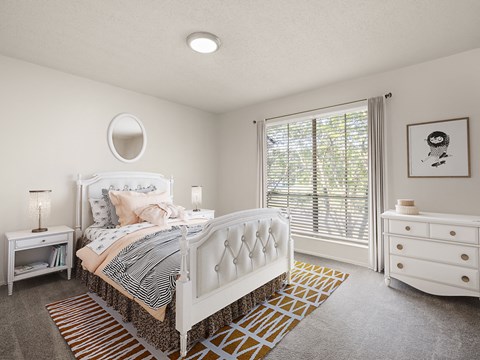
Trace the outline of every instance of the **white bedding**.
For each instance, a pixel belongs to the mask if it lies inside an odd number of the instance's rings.
[[[84,234],[91,242],[87,246],[98,255],[102,254],[105,250],[121,238],[126,235],[142,229],[154,226],[152,223],[144,222],[111,229],[95,227],[91,226],[86,229]]]

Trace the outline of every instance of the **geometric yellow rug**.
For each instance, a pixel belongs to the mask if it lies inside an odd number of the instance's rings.
[[[219,330],[214,336],[195,345],[187,354],[187,359],[203,360],[218,359],[242,359],[255,360],[263,358],[278,342],[304,318],[323,303],[332,293],[336,289],[347,279],[348,275],[338,271],[295,261],[295,268],[292,274],[292,285],[278,292],[266,302],[259,305],[248,314],[238,319],[231,324]],[[172,359],[178,359],[178,351],[168,356]]]
[[[347,278],[348,274],[322,267],[295,261],[295,267],[292,273],[292,285],[287,286],[275,294],[267,301],[259,305],[250,312],[219,331],[211,337],[196,344],[187,354],[187,359],[203,360],[218,359],[243,359],[254,360],[261,359],[291,330],[304,318],[323,303]],[[127,331],[124,324],[116,320],[108,308],[108,311],[88,294],[85,294],[47,305],[47,309],[77,359],[153,359],[160,358],[179,359],[178,350],[165,354],[153,349],[142,340],[138,339],[131,330]]]

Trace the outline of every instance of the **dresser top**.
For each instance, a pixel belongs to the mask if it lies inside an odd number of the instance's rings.
[[[58,234],[73,232],[74,230],[67,226],[62,225],[60,226],[49,226],[48,231],[42,232],[33,233],[31,229],[4,233],[8,240],[26,239],[28,238],[43,237]]]
[[[480,227],[480,216],[452,214],[439,213],[421,212],[417,215],[406,215],[397,213],[395,210],[389,210],[380,215],[385,219],[390,219],[410,221],[421,222],[437,223],[442,224],[452,224],[470,226]]]

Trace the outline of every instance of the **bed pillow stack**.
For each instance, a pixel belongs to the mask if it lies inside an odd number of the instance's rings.
[[[414,205],[414,200],[410,199],[399,199],[398,198],[396,206],[395,204],[396,210],[396,212],[400,214],[411,215],[417,215],[420,213],[419,212],[418,208]]]
[[[94,227],[111,229],[119,226],[119,221],[118,217],[116,213],[115,206],[113,205],[109,196],[109,191],[115,189],[102,189],[102,198],[89,198],[89,202],[91,207],[93,219],[94,223],[90,226]],[[133,191],[141,193],[146,193],[151,192],[156,190],[156,186],[152,185],[144,188],[129,189],[128,187],[122,191]]]
[[[120,226],[124,226],[137,223],[142,221],[135,211],[150,205],[166,203],[170,203],[173,201],[167,192],[157,191],[152,191],[147,193],[143,193],[134,191],[114,191],[110,190],[109,195],[110,199],[115,208],[118,218]]]
[[[107,223],[105,227],[108,228],[114,228],[120,225],[118,216],[116,212],[115,206],[112,202],[109,195],[109,191],[125,191],[141,193],[149,193],[156,190],[155,186],[152,185],[144,188],[130,189],[127,188],[122,190],[108,189],[102,189],[102,198],[105,202],[107,207],[107,213],[108,219]]]

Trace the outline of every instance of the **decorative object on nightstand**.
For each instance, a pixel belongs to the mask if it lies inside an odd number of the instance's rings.
[[[202,200],[202,186],[192,186],[192,191],[191,195],[192,199],[192,203],[194,206],[194,210],[192,211],[200,211],[199,207],[201,206]]]
[[[12,295],[13,289],[13,283],[16,281],[63,270],[67,270],[67,277],[70,281],[73,262],[73,238],[74,230],[66,226],[55,226],[43,232],[32,232],[28,230],[13,232],[9,232],[5,234],[8,242],[8,295]],[[34,262],[24,264],[16,264],[16,256],[18,252],[29,250],[29,257],[35,256]],[[50,248],[50,251],[46,251],[45,248]]]
[[[50,196],[51,190],[30,190],[29,210],[31,215],[36,219],[38,218],[38,228],[30,230],[34,233],[40,232],[44,232],[48,230],[48,228],[42,226],[42,217],[44,222],[50,213],[50,205],[51,207]]]

